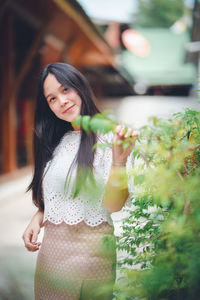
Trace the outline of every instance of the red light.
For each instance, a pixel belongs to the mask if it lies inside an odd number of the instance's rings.
[[[138,32],[132,29],[126,29],[122,34],[122,41],[125,47],[126,48],[131,52],[136,55],[142,57],[148,56],[150,52],[150,45],[147,39],[142,35]]]

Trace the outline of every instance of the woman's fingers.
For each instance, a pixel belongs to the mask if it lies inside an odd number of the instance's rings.
[[[132,132],[132,137],[136,137],[136,139],[139,135],[139,132],[136,130]]]
[[[119,133],[120,129],[121,129],[121,125],[118,124],[115,129],[115,133]]]
[[[34,244],[30,242],[28,237],[25,236],[24,240],[25,248],[26,246],[27,250],[32,251],[36,251],[38,249],[38,245],[36,244]]]
[[[124,127],[126,126],[121,125],[117,125],[116,128],[115,132],[116,136],[117,139],[121,139],[125,137],[124,136],[127,130],[128,129]]]
[[[26,247],[26,243],[27,244],[31,242],[32,233],[30,232],[25,232],[22,237],[23,240]]]
[[[121,162],[125,163],[133,148],[135,144],[137,138],[139,134],[138,132],[134,130],[130,127],[126,127],[122,125],[117,125],[115,130],[115,134],[113,144],[113,161],[122,163]]]
[[[25,246],[26,247],[28,251],[32,251],[33,252],[39,250],[39,246],[42,244],[40,242],[36,242],[37,240],[38,233],[37,235],[37,233],[33,233],[30,231],[31,232],[24,233],[22,238],[23,238]]]
[[[129,127],[126,132],[124,136],[126,138],[130,138],[128,137],[132,136],[133,132],[133,129]]]
[[[118,137],[123,138],[127,138],[131,137],[135,138],[138,137],[139,134],[138,131],[134,130],[130,127],[126,127],[123,125],[117,125],[116,128],[115,133],[116,133]]]
[[[124,136],[126,132],[126,129],[123,125],[120,130],[119,134],[122,138]]]
[[[125,131],[125,127],[121,125],[117,125],[115,132],[117,135],[121,137],[121,135],[122,137]]]
[[[39,232],[33,232],[31,241],[33,244],[37,242],[35,241],[37,241]]]
[[[28,242],[25,244],[25,248],[26,247],[28,251],[32,251],[33,252],[39,250],[39,245],[40,247],[41,243],[37,243],[33,244],[33,243]]]
[[[39,250],[39,246],[37,245],[29,244],[31,245],[27,245],[26,247],[28,251],[34,252],[38,250]]]

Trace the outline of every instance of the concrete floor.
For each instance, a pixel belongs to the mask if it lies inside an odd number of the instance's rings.
[[[26,194],[24,192],[31,177],[30,174],[25,177],[19,178],[11,182],[11,188],[7,186],[8,192],[7,190],[8,197],[6,197],[6,184],[0,187],[0,191],[0,195],[4,195],[4,198],[1,198],[0,205],[0,229],[1,227],[0,236],[1,243],[0,252],[0,299],[30,300],[34,299],[33,294],[33,277],[36,258],[36,253],[28,252],[23,245],[22,234],[35,210],[35,208],[31,202],[31,197],[30,193]],[[1,191],[4,190],[4,194]]]
[[[31,217],[36,210],[31,201],[31,197],[30,193],[24,193],[27,186],[30,181],[31,175],[29,171],[27,174],[14,179],[8,183],[1,181],[0,192],[0,239],[1,243],[0,250],[0,299],[15,300],[33,300],[33,283],[34,271],[37,253],[28,252],[25,248],[21,237]],[[120,120],[137,128],[146,123],[147,123],[148,117],[153,115],[165,117],[169,117],[174,112],[182,111],[186,106],[195,109],[200,110],[200,102],[192,98],[156,97],[127,97],[122,99],[105,99],[102,103],[102,109],[112,109]],[[120,230],[120,221],[123,217],[123,213],[114,213],[113,217],[115,224],[115,232],[118,234]],[[42,240],[42,233],[39,239]]]

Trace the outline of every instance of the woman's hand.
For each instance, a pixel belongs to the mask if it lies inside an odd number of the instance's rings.
[[[38,210],[36,214],[33,217],[31,221],[23,234],[22,238],[26,247],[28,251],[32,251],[33,252],[39,250],[39,248],[41,244],[40,242],[37,242],[38,236],[40,232],[41,227],[42,227],[43,214],[44,213]]]
[[[132,150],[136,140],[138,136],[138,133],[131,128],[125,128],[125,127],[121,125],[117,125],[115,131],[114,139],[113,144],[113,165],[120,166],[125,166],[127,159]],[[124,151],[123,147],[123,141],[126,139],[128,139],[129,145]]]

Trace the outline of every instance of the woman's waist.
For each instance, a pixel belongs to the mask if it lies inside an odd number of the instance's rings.
[[[62,217],[55,219],[57,218],[50,217],[44,213],[43,224],[45,228],[55,228],[56,230],[59,228],[65,228],[73,232],[74,231],[84,232],[86,229],[87,233],[89,231],[96,232],[104,230],[111,229],[113,230],[113,222],[111,217],[107,216],[103,216],[101,215],[97,217],[99,218],[87,218],[83,216],[82,217],[78,216],[77,217],[72,219],[68,217]]]
[[[96,241],[103,239],[106,235],[107,239],[109,237],[113,237],[114,235],[114,227],[107,222],[105,222],[105,221],[100,224],[96,226],[90,226],[83,221],[73,225],[66,224],[63,220],[63,222],[59,224],[55,224],[47,220],[46,220],[44,224],[44,238],[46,237],[48,239],[50,238],[54,240],[54,242],[61,243],[61,244],[65,242],[65,241],[72,243],[90,243],[91,240]]]
[[[44,255],[48,255],[52,256],[52,248],[57,254],[55,255],[64,255],[69,258],[78,256],[89,257],[93,258],[94,257],[115,257],[115,240],[113,227],[106,222],[104,222],[97,226],[93,227],[89,226],[83,221],[75,225],[70,225],[63,222],[60,224],[54,224],[47,220],[44,225],[44,235],[42,243],[42,247],[40,252]]]

